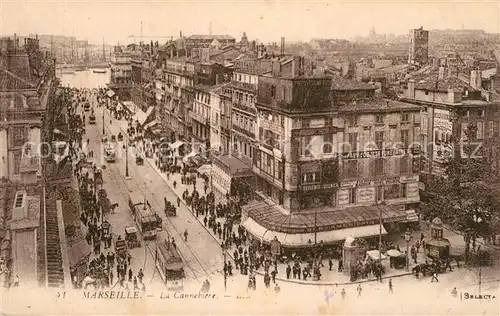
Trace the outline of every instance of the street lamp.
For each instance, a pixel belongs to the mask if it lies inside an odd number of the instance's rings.
[[[405,236],[404,236],[406,243],[407,248],[406,253],[406,271],[409,271],[409,243],[411,239],[411,234],[408,227],[406,233],[405,231]]]
[[[382,256],[382,217],[382,211],[380,205],[384,205],[384,201],[378,201],[377,203],[377,207],[379,211],[379,249],[379,260],[381,264]]]
[[[224,286],[225,292],[227,289],[227,273],[226,250],[226,245],[224,241],[223,241],[221,245],[223,253],[224,261]]]
[[[102,118],[102,133],[104,137],[105,134],[105,110],[103,107]]]
[[[129,141],[125,140],[125,150],[126,158],[125,156],[126,160],[125,173],[125,179],[130,179],[129,173],[128,160],[128,142]]]

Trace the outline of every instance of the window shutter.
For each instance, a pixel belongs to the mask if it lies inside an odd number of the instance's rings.
[[[8,129],[8,139],[9,147],[13,147],[14,140],[13,137],[14,129],[11,125]]]
[[[371,158],[369,160],[369,174],[370,176],[374,176],[376,175],[375,170],[375,159]]]

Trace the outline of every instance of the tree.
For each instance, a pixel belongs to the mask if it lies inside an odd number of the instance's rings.
[[[494,229],[499,217],[500,201],[496,187],[499,182],[497,178],[490,169],[487,161],[480,158],[450,158],[445,164],[445,172],[443,176],[433,179],[427,187],[427,193],[423,199],[422,215],[425,219],[430,220],[437,216],[463,234],[466,242],[466,254],[470,249],[470,243],[475,250],[476,239],[480,237],[490,239],[494,233]]]

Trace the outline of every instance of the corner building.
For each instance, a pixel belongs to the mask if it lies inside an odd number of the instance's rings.
[[[314,242],[326,244],[340,243],[348,237],[375,237],[378,241],[380,220],[383,224],[382,231],[405,229],[410,222],[417,220],[415,212],[419,201],[418,186],[419,138],[419,106],[376,98],[374,86],[337,78],[312,76],[312,70],[303,58],[295,57],[289,62],[275,61],[271,75],[259,76],[257,98],[259,138],[253,159],[253,170],[257,177],[257,198],[243,207],[242,224],[254,237],[268,244],[275,236],[285,248],[314,246]]]

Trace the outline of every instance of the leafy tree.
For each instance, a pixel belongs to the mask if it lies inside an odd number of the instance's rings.
[[[444,175],[433,179],[427,186],[422,210],[424,218],[430,220],[437,216],[463,234],[466,242],[466,252],[469,252],[471,243],[474,250],[477,238],[482,237],[487,239],[492,237],[499,219],[500,198],[496,188],[499,180],[490,169],[488,162],[484,159],[468,158],[463,159],[451,158],[444,164],[445,170]]]

